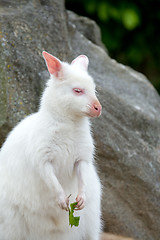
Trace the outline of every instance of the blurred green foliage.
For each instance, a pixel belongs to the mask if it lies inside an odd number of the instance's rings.
[[[141,72],[145,74],[160,93],[160,0],[119,0],[121,1],[115,0],[66,0],[66,8],[75,12],[80,15],[86,16],[96,21],[99,26],[100,26],[102,35],[102,41],[106,46],[108,50],[111,57],[124,64],[128,65]]]

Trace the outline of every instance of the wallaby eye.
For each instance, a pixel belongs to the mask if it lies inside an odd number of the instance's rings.
[[[73,92],[77,95],[83,95],[84,93],[84,89],[78,88],[73,88]]]

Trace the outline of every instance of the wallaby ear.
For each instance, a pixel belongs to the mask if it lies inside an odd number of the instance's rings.
[[[84,70],[86,70],[87,72],[89,61],[88,57],[84,55],[81,55],[79,56],[73,60],[71,64],[76,65],[77,65]]]
[[[61,67],[61,62],[55,57],[45,51],[43,51],[42,54],[45,60],[49,73],[55,76],[56,77],[58,77],[58,73],[61,71],[62,65]]]

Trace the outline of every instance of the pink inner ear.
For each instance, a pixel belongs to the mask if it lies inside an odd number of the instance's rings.
[[[50,54],[44,51],[43,50],[43,54],[42,52],[44,58],[46,62],[49,73],[55,75],[57,77],[58,77],[58,73],[61,69],[61,62],[56,58]]]

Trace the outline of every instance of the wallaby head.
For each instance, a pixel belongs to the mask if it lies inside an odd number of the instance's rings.
[[[93,80],[91,76],[87,72],[89,61],[86,55],[81,55],[77,57],[77,58],[73,60],[71,64],[66,63],[61,61],[55,57],[48,53],[44,51],[43,54],[47,67],[51,77],[48,82],[47,87],[43,95],[42,100],[42,105],[44,104],[47,108],[54,112],[66,117],[66,116],[74,118],[87,116],[90,117],[96,117],[100,116],[102,108],[96,96],[95,89],[95,85]]]

